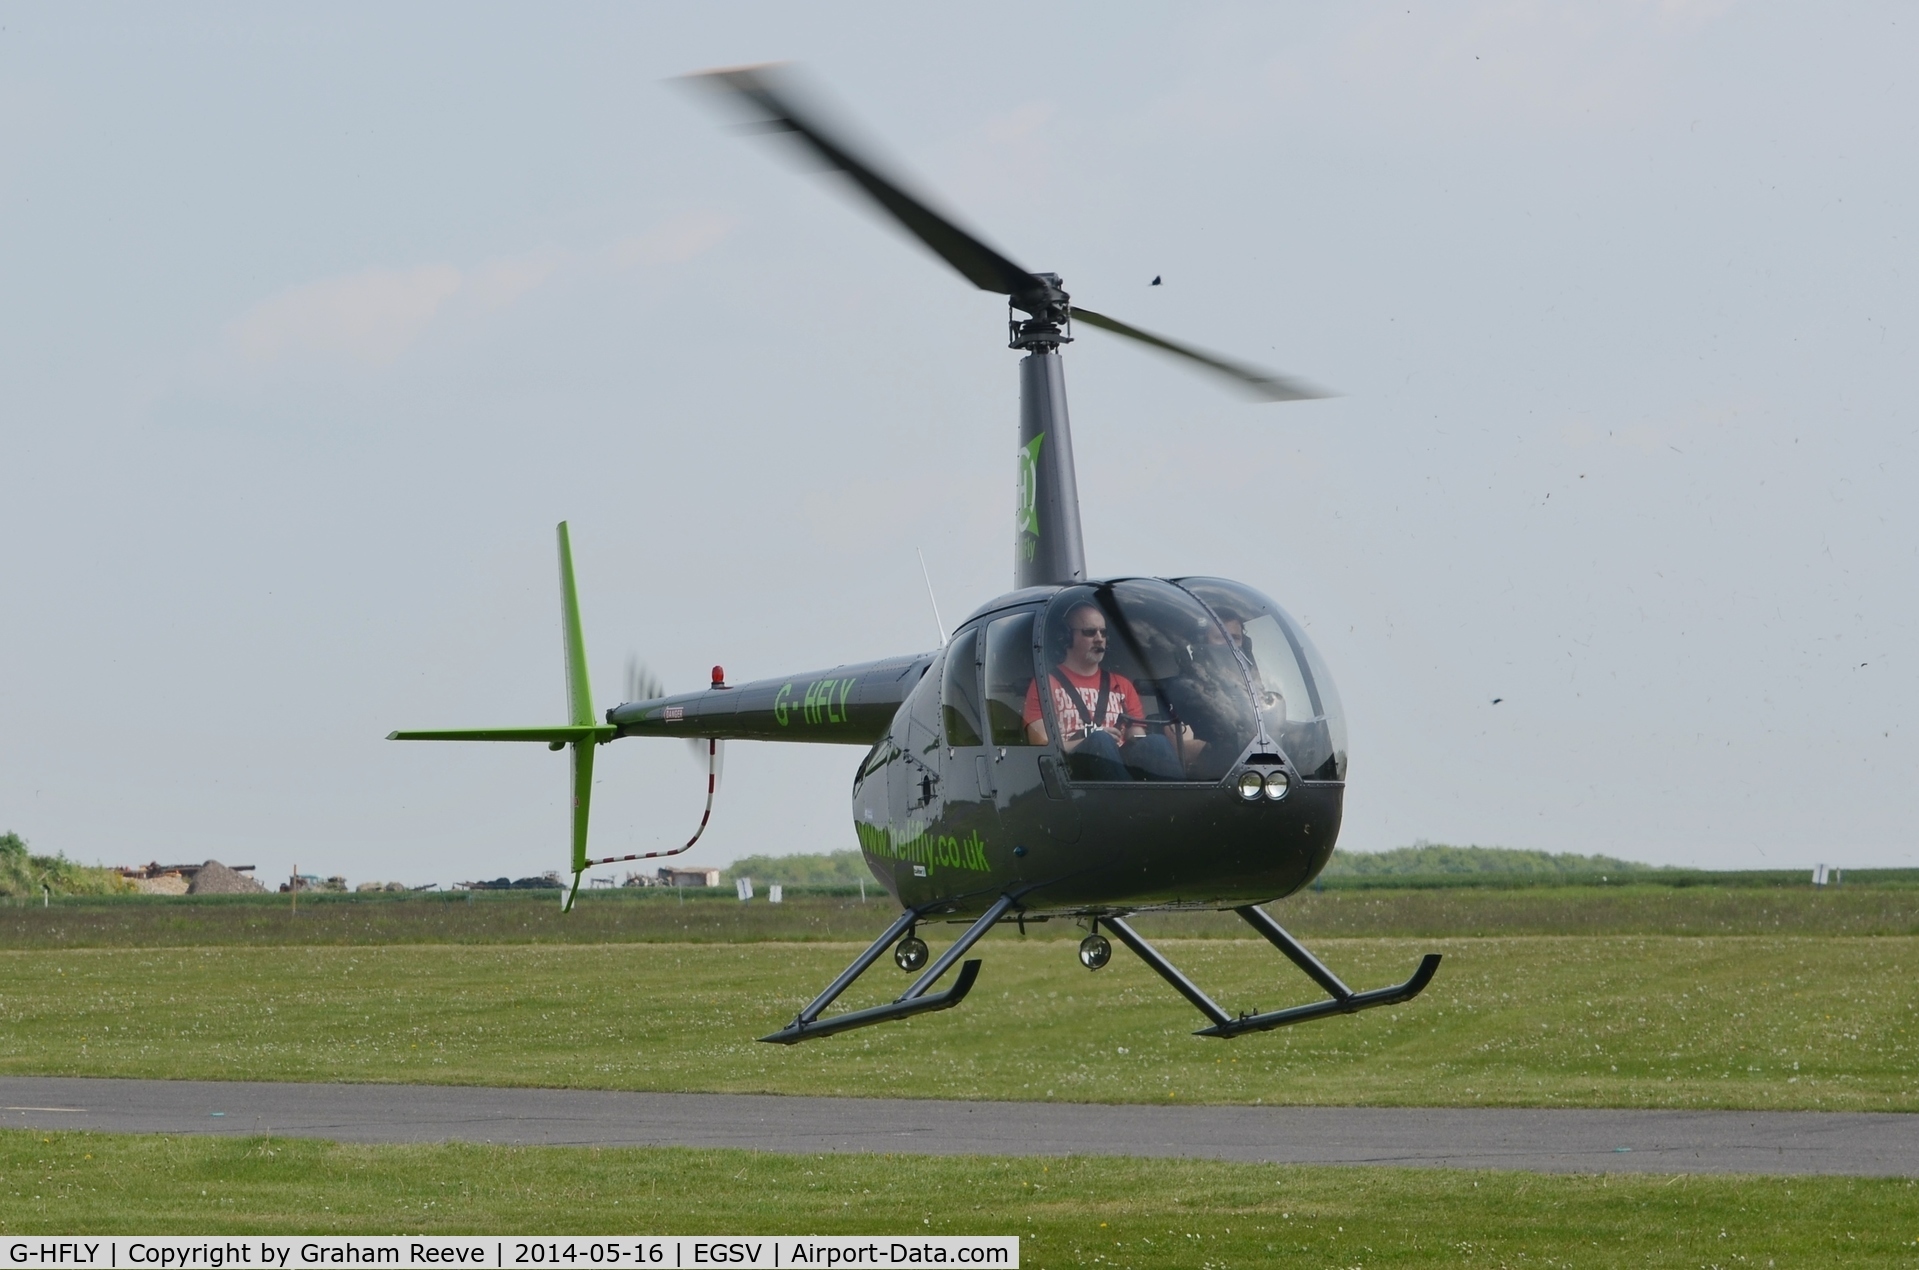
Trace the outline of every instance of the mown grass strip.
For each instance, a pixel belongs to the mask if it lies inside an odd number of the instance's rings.
[[[1434,985],[1412,1003],[1226,1042],[1192,1037],[1201,1018],[1123,950],[1097,975],[1079,967],[1070,942],[989,938],[981,982],[960,1009],[790,1048],[760,1044],[846,962],[851,944],[647,944],[62,950],[0,953],[0,1070],[13,1074],[428,1083],[1110,1102],[1669,1107],[1919,1111],[1919,938],[1520,937],[1476,940],[1325,940],[1317,949],[1349,982],[1364,988],[1399,981],[1429,948],[1447,956]],[[1312,999],[1313,987],[1263,943],[1173,939],[1162,947],[1229,1009],[1268,1009]],[[884,962],[850,993],[849,1009],[892,997],[902,977]]]
[[[864,941],[879,933],[897,910],[876,888],[871,899],[801,894],[777,905],[695,893],[586,893],[573,913],[562,915],[552,894],[478,893],[402,896],[302,896],[295,905],[286,896],[69,898],[50,905],[0,908],[0,948],[451,944],[814,941]],[[1919,935],[1919,907],[1913,890],[1894,887],[1677,887],[1633,885],[1580,887],[1331,889],[1301,893],[1271,907],[1277,919],[1303,938],[1579,934],[1710,935]],[[1229,913],[1145,914],[1138,923],[1151,937],[1248,939],[1249,929]],[[1077,939],[1085,932],[1069,921],[1028,924],[1029,939]]]
[[[1541,1175],[1443,1170],[1277,1166],[1158,1159],[785,1155],[732,1150],[512,1148],[459,1145],[366,1147],[294,1139],[153,1137],[0,1131],[0,1233],[179,1234],[316,1233],[617,1233],[1018,1234],[1025,1266],[1254,1267],[1280,1264],[1393,1266],[1470,1265],[1910,1265],[1919,1254],[1919,1184],[1911,1180],[1631,1175]]]

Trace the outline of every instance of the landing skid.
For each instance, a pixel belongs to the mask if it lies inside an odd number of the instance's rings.
[[[966,960],[952,986],[942,992],[926,996],[927,990],[1014,906],[1014,897],[1002,894],[895,1002],[821,1019],[817,1016],[852,984],[891,945],[915,925],[921,915],[917,910],[907,910],[783,1030],[757,1039],[768,1043],[792,1044],[882,1022],[950,1008],[961,1003],[973,986],[982,964],[979,960]]]
[[[1258,1014],[1231,1016],[1122,919],[1108,916],[1098,919],[1127,946],[1213,1022],[1213,1026],[1199,1030],[1194,1035],[1230,1038],[1246,1033],[1264,1031],[1335,1014],[1348,1014],[1371,1008],[1404,1002],[1416,997],[1432,980],[1441,960],[1441,954],[1426,954],[1411,978],[1398,985],[1356,994],[1257,905],[1248,905],[1233,910],[1329,994],[1325,1001]]]
[[[1328,1000],[1260,1014],[1232,1017],[1121,918],[1102,915],[1095,924],[1105,926],[1214,1023],[1194,1034],[1227,1038],[1323,1017],[1404,1002],[1417,996],[1433,978],[1442,957],[1438,954],[1426,954],[1411,979],[1394,986],[1356,994],[1257,905],[1233,910],[1330,994]],[[886,950],[915,927],[923,913],[908,909],[785,1028],[758,1040],[789,1045],[887,1021],[959,1006],[972,989],[982,964],[978,959],[964,961],[951,987],[932,995],[927,991],[1016,905],[1016,897],[1003,894],[893,1002],[821,1019],[820,1014],[852,985]]]

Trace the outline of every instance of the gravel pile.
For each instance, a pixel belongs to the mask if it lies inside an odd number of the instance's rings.
[[[187,894],[235,894],[264,892],[266,888],[255,880],[234,870],[215,860],[209,860],[203,864],[195,874],[187,890]]]

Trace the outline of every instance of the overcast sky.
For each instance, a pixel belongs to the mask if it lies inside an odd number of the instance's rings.
[[[720,663],[739,681],[935,645],[919,547],[948,623],[1010,586],[1017,376],[999,299],[974,290],[841,191],[668,78],[706,66],[792,58],[879,150],[1005,251],[1109,314],[1335,387],[1334,401],[1253,407],[1160,358],[1088,330],[1066,353],[1090,569],[1097,573],[1221,573],[1271,592],[1312,630],[1348,703],[1352,753],[1344,848],[1468,841],[1719,867],[1917,865],[1915,295],[1919,274],[1919,18],[1902,5],[1538,4],[474,6],[0,6],[0,827],[89,863],[203,859],[413,883],[532,873],[564,861],[565,759],[534,746],[387,744],[390,728],[559,722],[564,716],[552,526],[570,519],[599,704],[617,703],[630,654],[682,690]],[[858,750],[737,744],[699,862],[854,846],[847,795]],[[595,846],[607,854],[677,845],[697,823],[703,780],[678,743],[632,740],[602,751]]]

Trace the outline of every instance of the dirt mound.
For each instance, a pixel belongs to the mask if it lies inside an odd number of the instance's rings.
[[[187,890],[187,894],[234,894],[263,892],[266,888],[258,882],[214,860],[208,860],[196,871]]]

